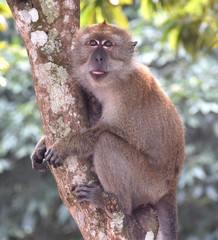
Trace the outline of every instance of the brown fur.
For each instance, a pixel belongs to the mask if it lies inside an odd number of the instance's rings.
[[[148,68],[140,64],[134,59],[133,54],[135,43],[132,42],[130,34],[122,28],[112,25],[100,24],[91,26],[78,31],[73,43],[74,58],[73,63],[75,75],[79,85],[83,87],[86,92],[94,96],[100,104],[99,111],[101,115],[93,123],[91,128],[78,134],[71,134],[52,146],[45,155],[46,159],[52,166],[57,167],[62,164],[67,155],[81,155],[86,156],[93,155],[94,167],[104,191],[115,194],[127,215],[133,216],[135,210],[139,216],[141,206],[147,206],[151,204],[157,211],[160,224],[159,240],[177,240],[177,232],[176,188],[178,176],[182,168],[184,160],[184,133],[182,123],[174,106]],[[78,197],[85,201],[92,202],[102,207],[104,202],[95,187],[85,186],[76,190]],[[114,44],[111,48],[91,47],[86,43],[93,39],[100,41],[109,40]],[[89,73],[93,70],[107,72],[106,76],[94,79]],[[140,217],[137,217],[139,223]]]

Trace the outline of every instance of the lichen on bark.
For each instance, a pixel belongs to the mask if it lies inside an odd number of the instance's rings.
[[[51,24],[58,18],[60,9],[59,8],[57,2],[58,4],[58,1],[52,0],[39,0],[39,1],[41,5],[42,11],[46,18],[48,24]]]

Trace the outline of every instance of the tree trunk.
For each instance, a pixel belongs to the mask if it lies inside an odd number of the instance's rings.
[[[78,131],[82,128],[87,128],[87,123],[86,114],[79,88],[76,85],[71,73],[71,60],[73,56],[71,52],[71,45],[72,37],[75,31],[79,26],[79,0],[7,0],[12,12],[19,32],[27,50],[31,66],[37,100],[45,134],[47,147],[51,146],[57,138],[65,136],[72,131]],[[60,196],[63,202],[68,208],[79,228],[84,238],[92,240],[109,239],[131,239],[128,234],[128,230],[124,227],[124,215],[122,214],[113,219],[108,218],[105,213],[96,210],[93,206],[88,204],[78,205],[75,200],[72,189],[81,184],[95,182],[96,180],[91,162],[86,159],[80,159],[73,157],[68,157],[63,167],[56,169],[50,169],[56,180]]]

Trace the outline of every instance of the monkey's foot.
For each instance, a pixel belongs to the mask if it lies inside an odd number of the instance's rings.
[[[96,184],[86,184],[81,186],[80,186],[75,189],[75,195],[78,199],[78,203],[84,203],[86,202],[95,204],[97,207],[103,209],[111,219],[115,217],[113,214],[114,213],[120,212],[122,209],[120,204],[116,195],[112,193],[104,192],[100,186]]]
[[[101,187],[99,185],[95,184],[86,184],[81,186],[80,186],[75,189],[75,195],[78,199],[78,203],[84,203],[86,202],[95,204],[98,208],[104,208],[104,204],[102,195],[103,191]]]

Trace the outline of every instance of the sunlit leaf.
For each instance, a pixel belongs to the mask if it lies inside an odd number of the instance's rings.
[[[96,7],[96,19],[97,23],[101,23],[105,20],[102,13],[102,8],[98,7]]]
[[[0,15],[0,31],[5,31],[6,30],[8,26],[7,23],[5,19],[6,18],[2,16],[4,15]]]
[[[184,1],[180,0],[176,1],[172,0],[142,0],[140,5],[142,14],[145,18],[149,20],[154,19],[154,23],[158,26],[163,26],[163,34],[162,41],[169,41],[170,45],[172,49],[176,49],[180,46],[183,46],[186,51],[194,58],[196,58],[199,52],[207,50],[208,51],[213,48],[217,47],[217,43],[218,31],[217,33],[218,25],[218,8],[217,1],[200,0],[196,0]],[[162,22],[159,16],[164,16],[168,21]]]
[[[0,50],[8,46],[7,42],[5,41],[0,41]]]
[[[10,66],[8,62],[9,61],[6,61],[0,54],[0,72],[4,72],[3,73],[7,72]]]
[[[8,18],[12,16],[11,10],[10,9],[7,3],[5,2],[0,2],[0,15],[2,15]]]
[[[7,84],[7,79],[1,76],[0,77],[0,87],[5,87]]]
[[[146,0],[142,0],[140,6],[140,11],[143,17],[147,19],[151,19],[153,13],[156,8],[154,3],[152,2],[154,1]]]
[[[202,14],[204,9],[203,7],[207,2],[207,0],[189,0],[191,1],[187,1],[187,3],[184,7],[183,9],[184,11],[189,13],[190,14],[195,14],[200,15]]]
[[[119,4],[124,5],[125,4],[129,5],[133,4],[133,0],[119,0]]]
[[[176,50],[178,47],[179,38],[180,30],[179,28],[174,28],[173,31],[172,29],[170,33],[169,31],[168,37],[170,45],[170,47],[174,50]]]
[[[120,6],[116,6],[116,8],[115,6],[112,12],[113,18],[116,23],[125,28],[128,28],[128,20],[124,13],[122,12],[122,8]]]
[[[84,7],[83,10],[82,15],[81,13],[80,24],[81,26],[90,25],[94,23],[95,23],[96,17],[95,4],[93,3],[94,4],[90,4]]]

